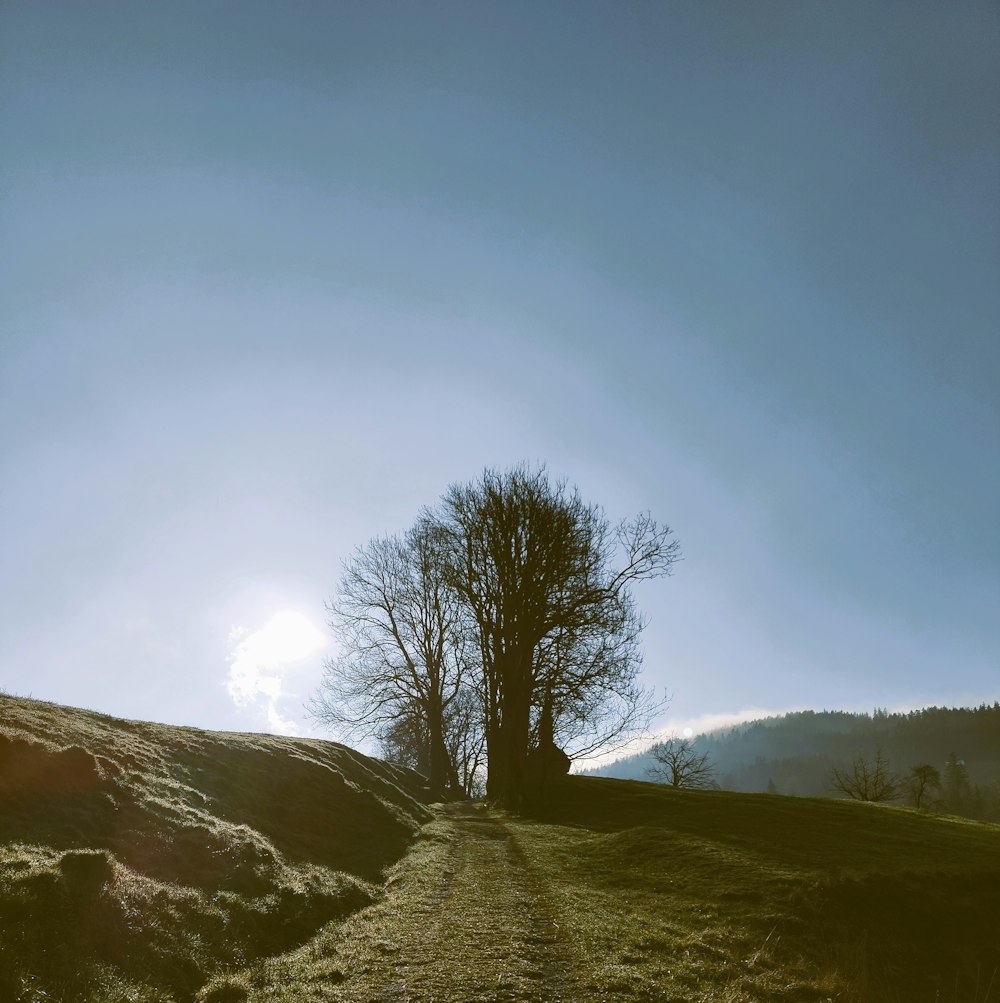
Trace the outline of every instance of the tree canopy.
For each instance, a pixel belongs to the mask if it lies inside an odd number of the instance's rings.
[[[468,714],[468,704],[476,702],[461,613],[453,592],[446,585],[441,551],[432,526],[423,520],[404,535],[378,538],[357,549],[344,565],[337,598],[328,604],[329,621],[340,641],[341,656],[326,663],[322,685],[308,706],[314,716],[348,734],[376,734],[386,752],[427,774],[432,787],[441,791],[466,787],[469,779],[462,770],[463,760],[454,746],[469,737],[453,733]]]
[[[339,597],[329,605],[343,654],[329,665],[311,709],[324,721],[389,735],[424,735],[432,783],[462,787],[454,749],[449,750],[449,719],[478,728],[486,747],[488,796],[509,807],[520,808],[532,782],[529,752],[559,743],[572,755],[603,748],[645,722],[652,705],[649,693],[639,684],[641,619],[632,592],[633,583],[669,573],[679,557],[679,543],[647,513],[612,526],[598,506],[585,503],[577,490],[550,479],[545,469],[520,466],[504,471],[486,470],[476,482],[451,486],[437,506],[426,508],[407,535],[372,541],[345,564]]]

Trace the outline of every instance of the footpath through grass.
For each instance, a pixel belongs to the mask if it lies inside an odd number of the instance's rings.
[[[220,1000],[433,1003],[542,1003],[658,1001],[677,1003],[781,1003],[994,1003],[1000,999],[1000,828],[896,809],[833,801],[715,792],[678,792],[646,783],[572,777],[547,799],[544,818],[527,820],[473,806],[442,806],[408,855],[394,868],[380,901],[322,932],[302,948],[221,980],[213,987]]]
[[[489,1001],[496,1003],[562,1003],[582,998],[542,881],[523,857],[510,820],[468,803],[439,806],[440,818],[425,827],[414,849],[392,872],[383,898],[289,955],[217,981],[205,998],[227,998],[223,993],[245,990],[253,1003],[335,1001],[342,1003]]]
[[[715,792],[685,792],[634,781],[571,777],[552,789],[534,819],[517,818],[470,804],[426,806],[422,779],[333,743],[211,732],[124,721],[70,708],[0,696],[0,1003],[626,1003],[630,1001],[705,1003],[1000,1003],[1000,826],[843,801]]]

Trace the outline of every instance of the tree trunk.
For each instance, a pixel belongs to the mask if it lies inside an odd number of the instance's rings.
[[[530,677],[524,670],[524,658],[515,655],[504,660],[504,684],[501,691],[501,721],[500,738],[497,761],[490,757],[489,772],[492,778],[494,771],[494,763],[500,767],[495,778],[495,792],[490,797],[509,811],[520,812],[524,803],[527,758],[530,733]]]
[[[454,772],[444,739],[443,728],[440,715],[432,715],[429,724],[429,785],[436,794],[442,795],[454,786]]]

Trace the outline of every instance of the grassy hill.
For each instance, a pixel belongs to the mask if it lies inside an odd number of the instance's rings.
[[[624,1000],[725,1001],[856,1001],[860,1003],[977,1003],[1000,1000],[1000,826],[898,808],[843,801],[717,791],[684,791],[642,782],[572,776],[550,796],[539,821],[517,827],[528,858],[547,882],[566,938],[587,974],[588,998]]]
[[[297,947],[329,922],[371,902],[386,867],[403,855],[420,826],[430,818],[420,777],[331,742],[205,731],[130,721],[26,699],[0,695],[0,999],[7,1001],[190,1000],[212,974]]]
[[[542,812],[530,820],[456,804],[445,810],[425,805],[421,778],[329,742],[210,732],[125,721],[29,700],[0,697],[0,1000],[16,1003],[339,1003],[443,1000],[719,1003],[1000,1003],[1000,826],[903,808],[778,795],[683,791],[635,781],[571,776],[551,791]]]
[[[996,1003],[1000,998],[1000,827],[893,807],[775,795],[677,791],[646,783],[573,776],[550,793],[543,816],[531,820],[493,812],[439,814],[395,868],[379,902],[324,930],[299,950],[235,974],[229,985],[250,1003],[433,1003],[475,1001],[518,1003]]]

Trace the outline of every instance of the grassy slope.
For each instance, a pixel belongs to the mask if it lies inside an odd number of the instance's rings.
[[[477,873],[476,861],[467,859],[475,844],[444,814],[425,827],[413,849],[396,865],[386,895],[339,926],[332,924],[300,949],[233,975],[250,1003],[388,1000],[562,1003],[780,1003],[998,1003],[1000,999],[1000,827],[903,809],[770,795],[675,791],[645,783],[591,778],[571,778],[547,799],[545,818],[532,820],[491,813],[510,843],[507,864],[495,854],[483,863],[497,875]],[[541,942],[559,974],[554,984],[528,955]],[[544,917],[546,937],[529,935]],[[522,951],[528,964],[518,965],[510,950]],[[494,876],[511,894],[499,894]]]
[[[440,814],[408,853],[414,833],[430,816],[417,778],[331,743],[209,732],[130,722],[27,700],[0,697],[0,999],[92,1003],[198,1001],[210,1003],[352,999],[354,985],[366,985],[371,949],[382,950],[386,923],[421,949],[429,982],[444,980],[456,944],[434,941],[453,919],[456,835]],[[534,820],[504,817],[513,860],[557,933],[550,950],[564,965],[567,1001],[905,1001],[915,1003],[1000,1003],[1000,827],[901,809],[819,799],[672,790],[640,782],[571,777],[547,798],[544,812]],[[514,920],[483,893],[484,926],[510,932]],[[555,998],[541,982],[531,999]],[[387,889],[375,885],[395,860]],[[483,965],[463,952],[459,967]]]
[[[531,863],[549,887],[567,944],[584,976],[583,998],[625,1000],[870,1000],[974,1003],[1000,999],[1000,827],[902,809],[823,799],[797,799],[775,795],[677,791],[641,782],[572,777],[548,801],[540,821],[515,825],[516,836]]]
[[[370,903],[385,868],[403,855],[418,828],[429,819],[420,778],[331,742],[205,731],[128,721],[31,700],[0,695],[0,999],[31,1001],[111,1000],[188,1001],[217,972],[296,948],[329,922]]]

